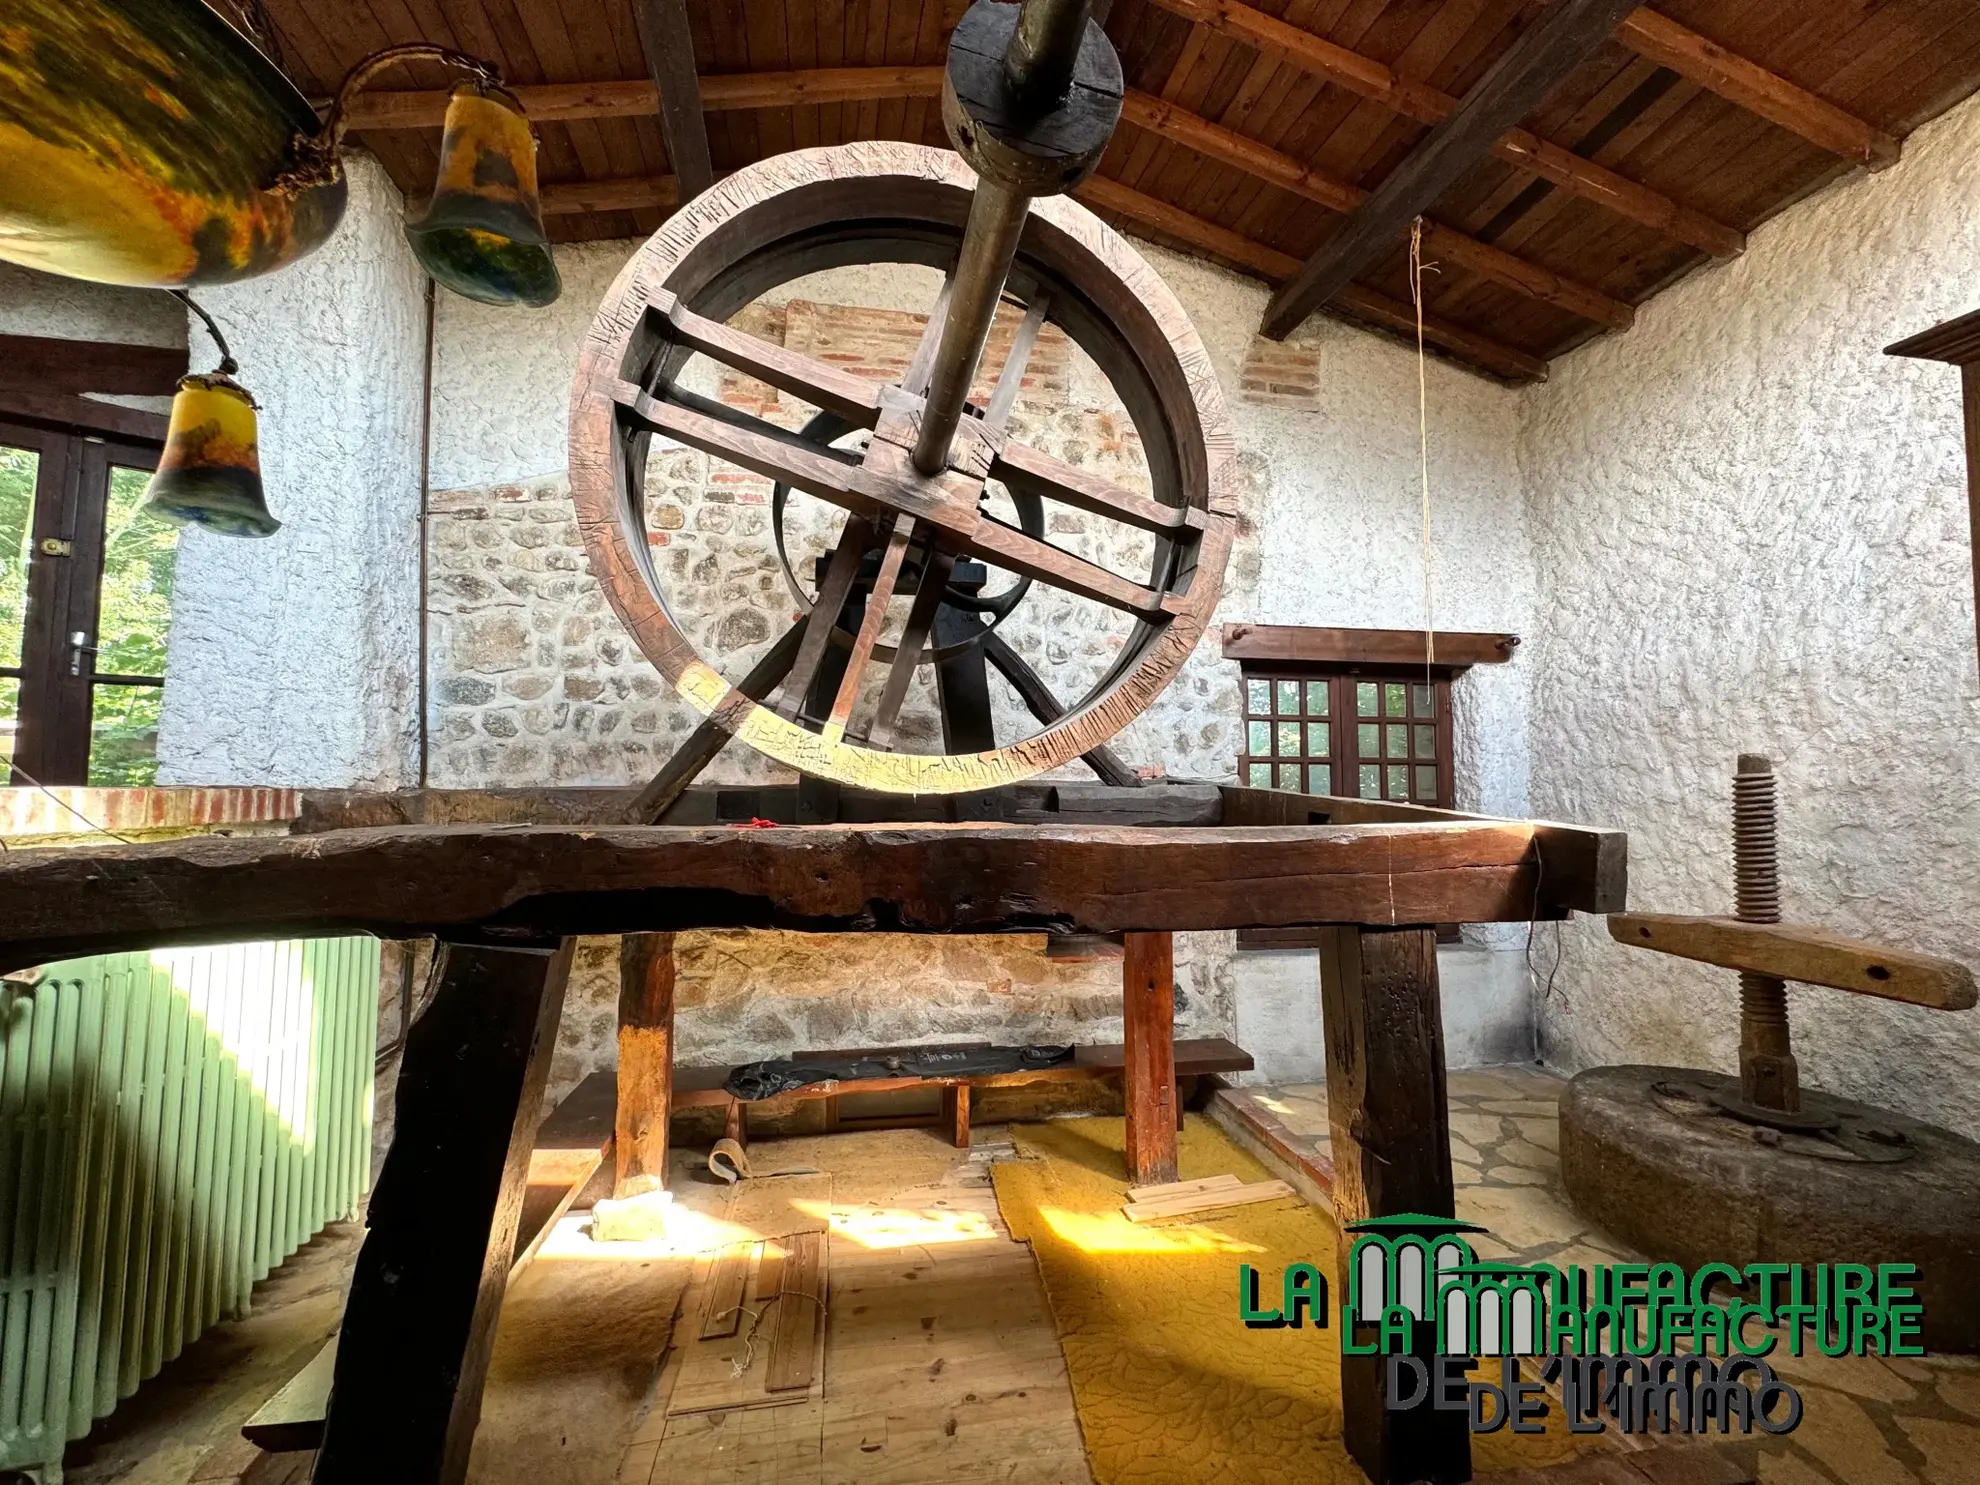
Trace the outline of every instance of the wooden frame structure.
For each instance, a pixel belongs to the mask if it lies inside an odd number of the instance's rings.
[[[1340,1219],[1453,1211],[1433,924],[1452,921],[1528,921],[1625,907],[1626,839],[1618,832],[1240,788],[1102,788],[1037,784],[944,802],[846,792],[847,825],[740,828],[716,824],[627,827],[584,823],[622,818],[633,791],[444,792],[319,798],[290,837],[194,838],[131,846],[17,851],[0,857],[0,969],[115,949],[357,929],[395,938],[432,934],[448,942],[433,1009],[409,1039],[400,1079],[400,1117],[349,1302],[316,1480],[457,1485],[462,1478],[520,1214],[573,934],[742,926],[861,932],[1122,931],[1130,1179],[1155,1185],[1174,1175],[1171,935],[1175,930],[1330,924],[1336,932],[1322,956]],[[1373,1368],[1344,1372],[1350,1449],[1376,1481],[1468,1478],[1469,1448],[1463,1415],[1387,1414]],[[695,790],[675,807],[680,817],[713,820],[773,807],[765,790]],[[670,989],[638,940],[629,951],[643,1021],[663,1020]],[[912,808],[934,804],[945,820],[912,824]]]

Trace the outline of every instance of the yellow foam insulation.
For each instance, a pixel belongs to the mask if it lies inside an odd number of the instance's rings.
[[[1207,1479],[1261,1485],[1365,1485],[1366,1478],[1342,1447],[1337,1329],[1249,1330],[1238,1317],[1239,1264],[1260,1269],[1269,1303],[1284,1265],[1305,1259],[1330,1274],[1330,1328],[1345,1292],[1337,1274],[1336,1230],[1330,1216],[1296,1197],[1158,1224],[1132,1225],[1120,1213],[1126,1198],[1122,1118],[1087,1118],[1011,1127],[1021,1158],[993,1166],[996,1195],[1009,1231],[1033,1249],[1063,1348],[1095,1485],[1198,1485]],[[1207,1120],[1191,1114],[1179,1138],[1179,1177],[1188,1181],[1228,1172],[1249,1183],[1272,1175]],[[1555,1409],[1546,1435],[1474,1437],[1475,1469],[1531,1467],[1566,1459],[1578,1446]]]

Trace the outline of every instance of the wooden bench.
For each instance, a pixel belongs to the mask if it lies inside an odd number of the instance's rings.
[[[1075,1047],[1072,1061],[1057,1066],[950,1078],[912,1076],[854,1079],[814,1083],[756,1102],[762,1109],[781,1111],[804,1100],[938,1087],[944,1090],[943,1122],[949,1126],[956,1148],[966,1148],[970,1141],[970,1100],[973,1089],[1124,1078],[1126,1063],[1125,1048],[1119,1043]],[[672,1109],[713,1107],[725,1110],[727,1136],[747,1145],[749,1101],[736,1098],[724,1086],[731,1070],[728,1066],[676,1067],[673,1080]],[[1212,1074],[1252,1070],[1254,1058],[1225,1038],[1179,1039],[1173,1043],[1177,1094],[1174,1103],[1178,1128],[1182,1120],[1185,1081]],[[875,1059],[911,1049],[908,1048],[797,1052],[793,1061]]]

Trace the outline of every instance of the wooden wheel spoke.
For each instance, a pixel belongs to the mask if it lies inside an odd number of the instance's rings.
[[[866,550],[878,540],[873,524],[856,516],[845,523],[811,612],[804,624],[804,634],[795,659],[784,682],[777,710],[786,717],[797,716],[825,655],[827,645],[852,588]]]
[[[871,427],[879,416],[879,385],[687,309],[674,294],[663,291],[654,297],[651,312],[667,327],[668,339],[820,408],[839,414],[856,426]]]
[[[1166,622],[1185,601],[1135,582],[998,521],[984,517],[964,542],[966,549],[992,563],[1078,595],[1133,614],[1149,622]]]
[[[874,720],[867,730],[866,741],[873,747],[889,747],[898,714],[945,594],[945,590],[956,560],[953,554],[931,544],[924,557],[919,586],[878,703]]]
[[[684,445],[841,506],[864,513],[872,501],[862,489],[857,455],[811,443],[794,433],[692,393],[677,390],[664,399],[649,395],[632,383],[620,381],[613,392],[625,416]]]
[[[1192,507],[1171,506],[1139,496],[1114,483],[1021,444],[1006,444],[992,464],[990,478],[1002,480],[1011,490],[1028,493],[1151,532],[1201,531],[1207,525],[1203,513]]]
[[[1040,292],[1032,299],[1016,334],[985,413],[984,422],[989,429],[1001,431],[1006,424],[1022,389],[1023,377],[1045,322],[1050,304],[1050,294]]]
[[[946,275],[901,383],[902,390],[916,396],[925,396],[933,368],[935,355],[945,323],[954,277],[952,271]]]
[[[881,565],[865,607],[864,616],[830,712],[823,727],[823,736],[829,741],[841,741],[859,692],[863,676],[883,626],[916,525],[911,517],[899,517],[889,530]]]

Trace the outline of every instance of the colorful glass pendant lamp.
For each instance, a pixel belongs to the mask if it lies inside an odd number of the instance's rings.
[[[145,494],[146,507],[175,524],[199,526],[226,535],[257,537],[272,535],[282,524],[268,511],[259,467],[257,406],[251,394],[233,378],[238,367],[214,319],[181,290],[175,293],[203,322],[222,355],[216,372],[190,374],[180,379],[173,401],[165,447]]]
[[[472,74],[449,103],[437,188],[424,216],[406,228],[413,251],[437,282],[483,303],[541,305],[555,300],[561,287],[544,231],[536,187],[535,141],[521,108],[493,65],[434,44],[392,46],[361,61],[345,78],[324,122],[269,57],[201,0],[0,0],[0,259],[63,275],[113,284],[173,288],[238,281],[284,267],[328,241],[344,213],[348,192],[338,156],[353,96],[384,68],[409,60],[430,60]]]

